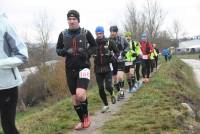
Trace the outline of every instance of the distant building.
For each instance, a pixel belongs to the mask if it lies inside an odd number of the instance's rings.
[[[200,40],[197,36],[197,38],[192,40],[183,41],[179,43],[179,47],[175,49],[175,51],[177,54],[186,53],[195,53],[200,52]]]

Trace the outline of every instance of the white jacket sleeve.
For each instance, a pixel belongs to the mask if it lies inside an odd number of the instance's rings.
[[[28,53],[27,48],[23,41],[20,39],[16,33],[15,29],[7,22],[6,25],[6,37],[5,35],[6,46],[8,46],[8,48],[5,53],[6,53],[8,57],[2,58],[0,60],[0,68],[11,68],[16,67],[26,62],[27,62],[28,57]]]
[[[22,60],[18,59],[20,58],[14,57],[7,57],[9,58],[0,59],[0,68],[11,68],[16,67],[22,64],[23,64]]]

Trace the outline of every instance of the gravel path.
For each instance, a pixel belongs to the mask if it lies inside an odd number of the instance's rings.
[[[111,104],[110,102],[109,108],[110,106],[110,111],[106,113],[101,113],[101,111],[97,111],[93,116],[91,116],[92,123],[90,127],[86,129],[80,130],[79,131],[75,130],[68,133],[66,134],[101,134],[101,133],[98,129],[102,127],[104,124],[106,122],[112,119],[113,116],[111,116],[119,111],[121,106],[130,98],[132,94],[131,94],[126,91],[125,94],[125,98],[123,100],[119,101],[118,100],[116,104]]]
[[[198,85],[199,89],[200,87],[200,60],[190,59],[182,59],[183,63],[184,62],[193,68],[194,74],[196,76],[194,76]]]
[[[126,90],[125,94],[125,98],[123,100],[119,101],[118,100],[116,104],[111,104],[111,101],[109,106],[110,108],[110,112],[105,113],[101,113],[101,111],[100,110],[95,113],[91,118],[92,122],[91,126],[89,128],[77,131],[78,130],[73,130],[67,133],[68,134],[102,134],[100,130],[100,129],[104,124],[106,122],[113,119],[116,116],[112,116],[115,114],[120,110],[122,105],[129,100],[129,99],[132,95],[132,93],[128,93]],[[158,69],[160,66],[159,64]]]

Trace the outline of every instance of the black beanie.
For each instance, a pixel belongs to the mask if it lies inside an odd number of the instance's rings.
[[[118,32],[118,27],[116,26],[111,26],[110,28],[110,32]]]
[[[70,10],[69,12],[68,10],[67,17],[67,18],[72,17],[73,17],[77,18],[80,23],[80,16],[78,12],[79,11],[74,10]]]

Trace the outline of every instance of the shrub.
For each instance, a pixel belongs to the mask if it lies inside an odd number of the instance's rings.
[[[47,99],[47,98],[51,98],[55,100],[56,101],[64,98],[68,93],[66,87],[67,87],[66,82],[64,67],[63,62],[58,62],[57,64],[48,66],[42,66],[38,67],[38,71],[28,76],[27,80],[23,84],[20,89],[19,98],[19,100],[23,100],[26,106],[32,106],[37,104]]]
[[[50,66],[44,65],[38,66],[38,71],[29,75],[27,79],[20,88],[19,97],[19,102],[20,102],[18,107],[21,107],[22,104],[28,106],[33,106],[45,101],[51,102],[53,103],[58,101],[64,98],[69,95],[70,95],[70,93],[67,86],[65,71],[65,64],[63,59],[59,60],[56,64],[48,65]],[[91,80],[88,89],[91,89],[96,83],[93,66],[93,60],[91,60]],[[20,109],[19,109],[19,111],[24,111]]]

